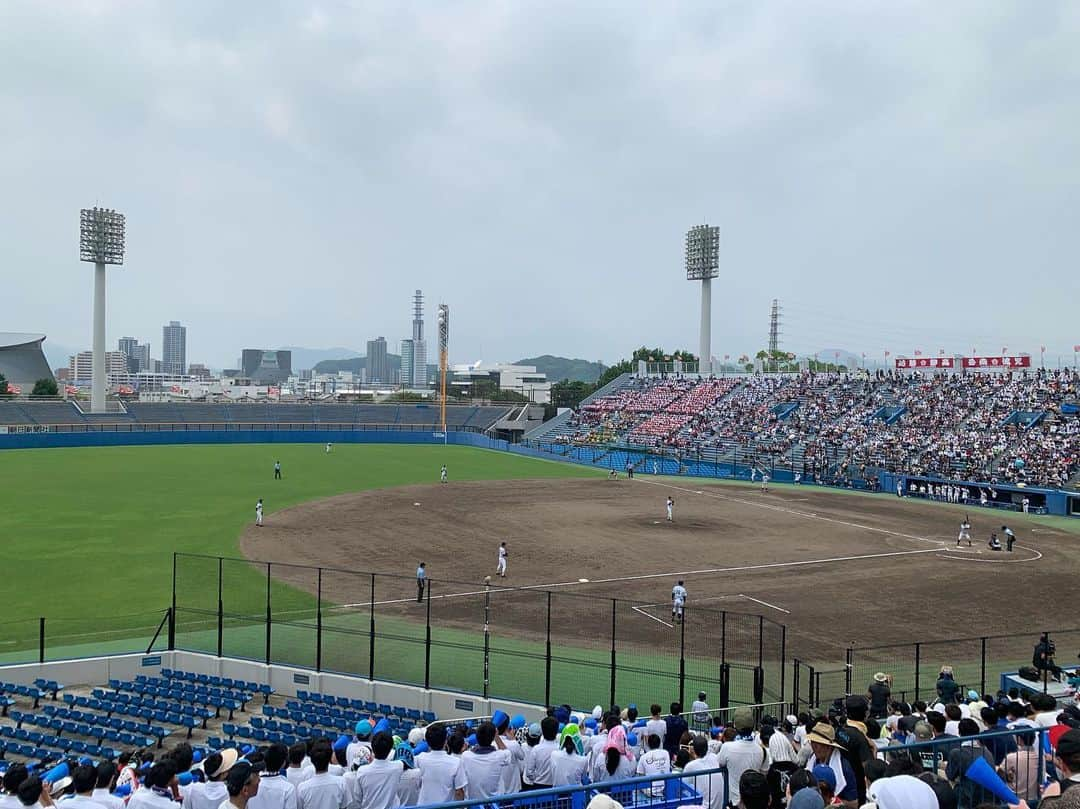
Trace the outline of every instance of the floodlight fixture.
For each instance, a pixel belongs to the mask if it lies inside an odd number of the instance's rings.
[[[105,269],[107,265],[122,265],[124,261],[125,243],[125,216],[113,210],[94,207],[80,211],[80,261],[95,264],[93,323],[91,412],[98,413],[106,412],[105,330],[106,296]]]
[[[699,373],[703,375],[711,372],[711,280],[719,275],[719,227],[703,224],[692,227],[686,234],[685,259],[687,280],[701,281],[701,311],[699,345]]]
[[[122,265],[124,261],[125,241],[125,216],[113,210],[94,207],[90,209],[82,209],[80,217],[80,261],[106,265]]]
[[[441,390],[441,423],[444,442],[446,441],[446,401],[447,379],[449,371],[448,364],[449,306],[445,304],[439,304],[437,312],[437,321],[439,348],[440,378]]]

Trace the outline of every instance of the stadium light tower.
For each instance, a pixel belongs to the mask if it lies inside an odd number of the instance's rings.
[[[105,322],[106,304],[105,265],[123,265],[125,242],[125,216],[113,210],[94,207],[90,209],[82,209],[80,217],[80,261],[95,264],[93,322],[91,412],[98,413],[106,412]]]
[[[446,406],[448,363],[449,306],[441,303],[438,307],[437,319],[438,329],[439,355],[441,395],[441,426],[445,443],[447,439]]]
[[[711,280],[718,276],[719,227],[704,224],[692,227],[687,233],[685,255],[687,280],[701,281],[701,309],[699,355],[699,374],[711,374]]]

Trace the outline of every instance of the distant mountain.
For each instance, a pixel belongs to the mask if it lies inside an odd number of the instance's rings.
[[[838,363],[846,367],[851,368],[861,367],[863,358],[859,355],[843,349],[831,348],[824,348],[816,353],[817,358],[820,362],[828,364]]]
[[[292,352],[292,368],[296,370],[313,368],[321,361],[351,359],[361,357],[360,353],[351,349],[340,347],[336,347],[324,349],[315,349],[293,346],[285,346],[280,350],[287,350]]]
[[[544,373],[550,382],[557,382],[565,379],[584,382],[591,384],[596,382],[607,366],[599,362],[592,362],[581,359],[572,359],[550,355],[543,355],[538,357],[519,360],[514,364],[535,366],[538,372]]]

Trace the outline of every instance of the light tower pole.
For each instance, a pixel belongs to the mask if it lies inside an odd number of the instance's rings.
[[[439,304],[437,314],[439,351],[440,381],[441,391],[440,395],[441,407],[441,426],[445,444],[447,440],[446,403],[448,367],[448,340],[449,318],[449,307],[445,304]]]
[[[719,227],[704,224],[692,227],[687,233],[685,255],[687,279],[701,282],[701,308],[699,354],[699,374],[705,375],[711,373],[711,280],[718,276]]]
[[[93,320],[91,412],[106,413],[105,321],[106,307],[106,265],[122,265],[124,260],[125,238],[125,216],[113,210],[94,207],[90,209],[82,209],[80,215],[80,261],[95,264]]]

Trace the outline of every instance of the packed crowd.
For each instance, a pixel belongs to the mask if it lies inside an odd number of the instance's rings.
[[[1035,693],[1028,702],[1015,692],[990,695],[962,691],[946,666],[937,685],[938,698],[933,704],[893,701],[887,674],[876,674],[866,693],[836,700],[828,710],[757,719],[750,707],[713,713],[703,692],[687,713],[675,702],[666,714],[655,703],[643,717],[634,705],[576,713],[567,705],[553,706],[539,723],[499,711],[477,726],[442,721],[416,727],[401,739],[363,720],[351,734],[284,745],[221,750],[204,757],[185,742],[163,753],[126,754],[117,761],[94,765],[85,760],[41,776],[13,763],[4,774],[0,809],[175,809],[293,809],[391,809],[473,799],[497,802],[500,796],[562,786],[594,785],[607,794],[593,809],[617,809],[620,800],[644,803],[665,798],[664,780],[617,784],[633,777],[662,779],[676,772],[698,793],[705,809],[824,809],[827,805],[884,809],[948,809],[1004,805],[992,799],[986,770],[1020,798],[1053,809],[1080,808],[1080,791],[1067,788],[1080,779],[1080,704],[1059,708],[1052,697]],[[1038,733],[1046,731],[1055,749],[1041,756]],[[971,767],[978,758],[987,764],[981,773]],[[931,741],[931,748],[906,746]]]
[[[1080,396],[1080,377],[1073,370],[1038,371],[1009,373],[929,374],[915,373],[762,375],[695,382],[685,379],[637,379],[628,387],[586,405],[571,418],[560,440],[570,443],[624,443],[688,455],[708,456],[741,448],[764,464],[781,457],[804,474],[853,474],[869,466],[915,476],[932,476],[974,481],[1062,487],[1080,470],[1080,417],[1061,408]]]

